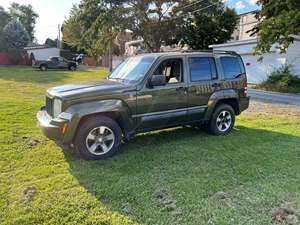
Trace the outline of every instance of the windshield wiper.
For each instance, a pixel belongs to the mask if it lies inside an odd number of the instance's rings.
[[[122,81],[124,81],[124,79],[120,78],[110,78],[108,77],[109,80]]]

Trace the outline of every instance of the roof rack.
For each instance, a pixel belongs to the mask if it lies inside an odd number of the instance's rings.
[[[234,51],[218,50],[195,50],[192,49],[188,50],[181,50],[181,53],[187,53],[200,52],[204,52],[216,54],[224,54],[239,55]]]

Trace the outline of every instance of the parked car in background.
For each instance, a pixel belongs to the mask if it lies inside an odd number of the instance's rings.
[[[235,122],[235,117],[249,107],[249,98],[247,94],[247,80],[244,65],[240,56],[233,52],[182,51],[184,52],[172,52],[145,54],[130,57],[123,62],[104,80],[81,84],[66,85],[49,89],[46,95],[46,106],[42,107],[37,116],[42,131],[49,138],[64,144],[73,144],[81,156],[87,159],[104,159],[115,153],[119,148],[122,138],[129,139],[137,133],[182,125],[205,125],[210,133],[217,135],[225,135],[231,131]]]
[[[48,60],[44,61],[34,61],[33,65],[31,66],[34,68],[38,68],[43,71],[47,71],[49,69],[67,69],[73,71],[75,71],[77,68],[77,64],[75,61],[71,61],[66,59],[62,57],[50,57]]]
[[[73,56],[73,61],[77,62],[78,65],[82,63],[85,56],[83,55],[85,54],[76,54],[74,58]]]

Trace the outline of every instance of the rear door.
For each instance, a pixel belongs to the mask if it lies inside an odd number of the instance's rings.
[[[206,110],[208,105],[208,101],[210,97],[213,93],[221,88],[221,82],[218,78],[218,73],[217,71],[215,58],[209,55],[207,56],[192,56],[188,57],[188,62],[189,73],[188,77],[189,81],[188,92],[188,116],[190,121],[197,121],[203,119]]]

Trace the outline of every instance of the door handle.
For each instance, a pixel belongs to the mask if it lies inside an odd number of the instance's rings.
[[[179,87],[175,89],[177,90],[175,91],[181,91],[186,89],[183,87]]]
[[[220,87],[222,85],[219,83],[214,83],[213,82],[212,87]]]
[[[180,92],[183,91],[185,95],[186,93],[187,95],[187,92],[188,88],[186,87],[179,87],[175,89],[177,90],[176,91]]]

